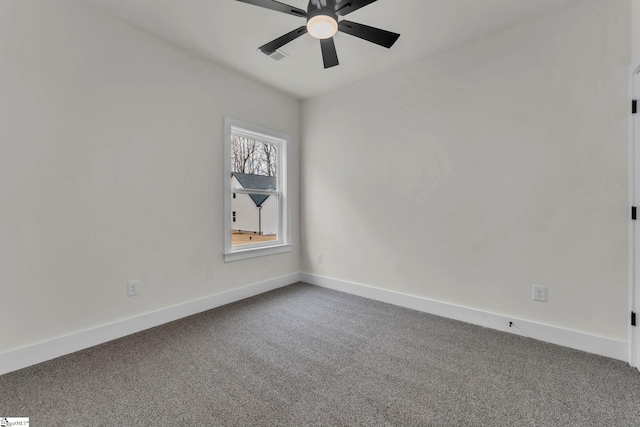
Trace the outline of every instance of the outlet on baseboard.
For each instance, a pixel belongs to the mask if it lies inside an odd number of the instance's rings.
[[[127,286],[128,284],[128,296],[132,296],[139,295],[140,289],[140,285],[139,280],[131,280],[133,281],[128,281]]]
[[[546,302],[547,300],[547,290],[546,286],[537,285],[533,285],[533,300],[542,302]]]

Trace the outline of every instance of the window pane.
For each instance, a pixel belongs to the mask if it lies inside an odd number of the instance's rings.
[[[249,138],[236,135],[231,135],[231,172],[251,176],[260,176],[273,177],[272,184],[273,188],[267,188],[275,191],[276,180],[278,169],[278,149],[277,145],[255,140]],[[256,189],[267,189],[260,187],[250,187]],[[245,184],[243,188],[249,188]]]
[[[231,187],[249,189],[273,191],[277,191],[278,155],[278,145],[238,135],[231,135]],[[233,193],[232,202],[232,223],[231,236],[232,246],[252,244],[278,240],[278,196],[274,195]]]
[[[278,195],[244,194],[238,193],[235,199],[232,199],[232,210],[234,221],[232,222],[231,237],[232,246],[244,245],[278,240]]]

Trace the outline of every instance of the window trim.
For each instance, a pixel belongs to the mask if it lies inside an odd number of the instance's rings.
[[[290,162],[287,152],[291,142],[290,135],[230,118],[225,117],[224,124],[224,240],[224,261],[228,262],[292,251],[292,246],[290,242],[291,228],[291,205],[288,198],[289,183],[288,174]],[[279,233],[277,241],[273,242],[251,244],[240,247],[233,247],[231,243],[232,216],[231,203],[233,193],[257,192],[231,188],[231,134],[239,135],[278,145],[278,169],[277,180],[278,208],[278,227]]]

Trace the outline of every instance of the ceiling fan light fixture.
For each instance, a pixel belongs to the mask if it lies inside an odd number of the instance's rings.
[[[278,38],[258,48],[263,53],[270,56],[280,48],[306,34],[320,40],[323,63],[325,69],[340,65],[333,36],[339,31],[386,48],[391,48],[400,36],[399,34],[346,20],[344,17],[352,12],[377,1],[378,0],[310,0],[306,11],[286,4],[276,0],[235,0],[245,3],[300,17],[306,18],[306,25],[301,26]]]
[[[311,36],[317,39],[328,39],[334,36],[338,30],[338,23],[336,19],[328,15],[320,14],[312,17],[308,20],[307,25],[307,30]]]

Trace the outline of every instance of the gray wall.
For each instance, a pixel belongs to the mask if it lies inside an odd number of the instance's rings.
[[[39,1],[4,0],[0,4],[0,240],[0,279],[3,320],[0,324],[0,352],[36,343],[299,271],[299,243],[291,253],[227,264],[223,263],[223,119],[227,116],[293,135],[291,182],[293,212],[298,212],[300,102],[166,44],[81,3],[69,0]],[[126,281],[140,279],[141,295],[132,299],[126,296]],[[298,243],[299,225],[296,218],[293,225],[294,243]]]
[[[640,0],[631,0],[632,4],[632,12],[631,16],[633,37],[632,44],[632,60],[634,65],[640,64]]]
[[[414,295],[619,340],[626,341],[628,313],[627,122],[627,77],[631,45],[630,2],[586,0],[445,52],[304,102],[302,164],[303,271],[310,273]],[[548,285],[548,303],[532,302],[532,284]],[[315,263],[315,253],[324,253],[323,264]]]

